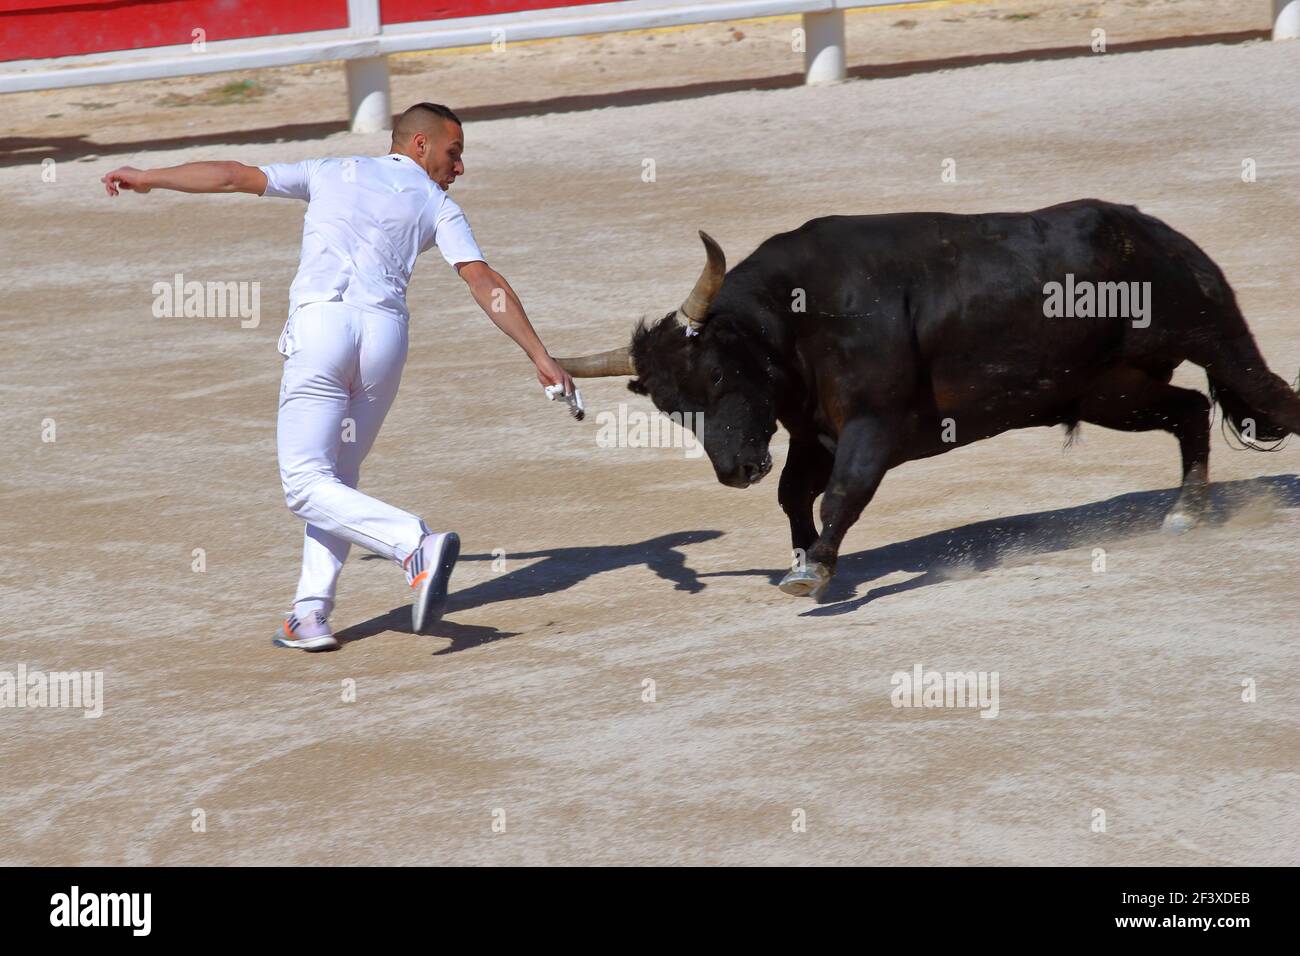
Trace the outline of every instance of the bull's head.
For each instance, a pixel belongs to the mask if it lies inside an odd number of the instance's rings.
[[[696,431],[721,483],[743,488],[763,478],[772,469],[769,441],[776,428],[776,416],[767,360],[752,333],[746,334],[737,323],[738,317],[711,310],[726,273],[725,257],[719,245],[705,233],[700,233],[708,256],[703,271],[682,306],[651,325],[643,321],[634,331],[630,346],[581,357],[557,360],[574,377],[634,376],[628,387],[635,393],[648,395],[657,408],[668,414],[679,413]]]

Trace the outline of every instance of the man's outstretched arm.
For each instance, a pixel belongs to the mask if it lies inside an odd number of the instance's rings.
[[[173,167],[142,170],[127,166],[114,169],[101,178],[109,196],[117,196],[120,189],[145,193],[155,188],[192,193],[220,193],[241,192],[262,196],[267,186],[267,178],[260,168],[231,161],[207,161],[188,163]]]
[[[458,275],[466,282],[473,297],[484,312],[499,328],[522,348],[535,365],[539,381],[544,385],[563,385],[566,395],[573,392],[573,380],[548,353],[528,318],[519,299],[505,278],[481,260],[457,264]]]

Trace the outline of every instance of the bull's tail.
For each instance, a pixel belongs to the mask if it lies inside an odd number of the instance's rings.
[[[1289,434],[1300,434],[1300,394],[1282,378],[1269,370],[1252,336],[1248,332],[1233,341],[1216,348],[1214,360],[1205,364],[1211,395],[1223,411],[1225,424],[1244,445],[1261,450],[1276,450]],[[1276,443],[1270,448],[1261,448],[1260,442]]]
[[[1198,288],[1203,296],[1198,319],[1177,338],[1186,356],[1206,370],[1212,397],[1223,411],[1225,426],[1250,447],[1259,448],[1258,442],[1278,443],[1262,450],[1276,450],[1291,433],[1300,434],[1300,377],[1295,388],[1270,371],[1250,331],[1232,289],[1221,269],[1191,240],[1157,220],[1139,214],[1163,247],[1174,251],[1174,258],[1185,266],[1184,285],[1187,290]]]

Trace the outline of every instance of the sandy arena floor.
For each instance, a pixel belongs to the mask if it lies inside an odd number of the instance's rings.
[[[1180,538],[1156,530],[1179,473],[1174,439],[1091,428],[1065,453],[1059,430],[1022,431],[893,471],[846,542],[837,586],[820,606],[776,590],[789,549],[774,476],[745,492],[720,487],[706,462],[677,450],[597,448],[596,413],[651,407],[615,379],[583,386],[592,418],[580,425],[543,399],[528,364],[479,312],[437,255],[427,256],[411,287],[412,347],[401,393],[363,475],[366,490],[462,534],[466,550],[440,636],[411,636],[400,572],[354,551],[333,623],[348,642],[338,654],[277,651],[268,642],[296,582],[301,527],[284,509],[275,463],[276,342],[298,253],[302,206],[250,197],[103,196],[97,178],[115,164],[166,165],[203,157],[263,162],[387,150],[385,136],[221,137],[226,106],[187,106],[210,134],[199,146],[112,138],[81,118],[102,156],[57,163],[55,182],[42,182],[39,151],[1,161],[0,372],[0,669],[104,671],[105,713],[93,721],[72,710],[0,710],[0,864],[461,863],[1298,864],[1300,439],[1274,455],[1232,450],[1215,434],[1216,522]],[[1300,116],[1293,105],[1300,42],[1250,42],[937,70],[818,88],[772,89],[470,122],[466,178],[453,187],[492,263],[511,280],[555,354],[620,345],[637,316],[675,307],[700,267],[697,227],[716,235],[736,262],[766,236],[825,213],[1028,208],[1088,195],[1137,204],[1190,235],[1224,267],[1272,367],[1289,380],[1299,367]],[[914,667],[999,672],[1001,714],[892,708],[890,676]],[[261,320],[154,317],[152,285],[187,279],[261,282]],[[32,112],[30,98],[10,98],[6,130]],[[325,117],[339,105],[341,82],[319,93]],[[1204,389],[1200,369],[1182,368],[1177,383]],[[956,159],[957,183],[940,182],[943,159]],[[1241,182],[1242,160],[1256,161],[1258,181]]]

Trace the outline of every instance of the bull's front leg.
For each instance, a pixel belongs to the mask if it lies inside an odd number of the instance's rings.
[[[834,460],[832,455],[820,442],[792,439],[779,484],[778,499],[790,523],[792,545],[797,563],[802,563],[808,550],[817,539],[818,533],[813,520],[813,505],[818,495],[823,492],[828,482]]]
[[[848,422],[841,431],[830,476],[821,507],[822,530],[807,554],[806,563],[786,575],[780,586],[786,593],[817,598],[825,591],[835,570],[840,546],[845,535],[874,495],[886,470],[894,449],[894,430],[877,418],[861,418]]]

